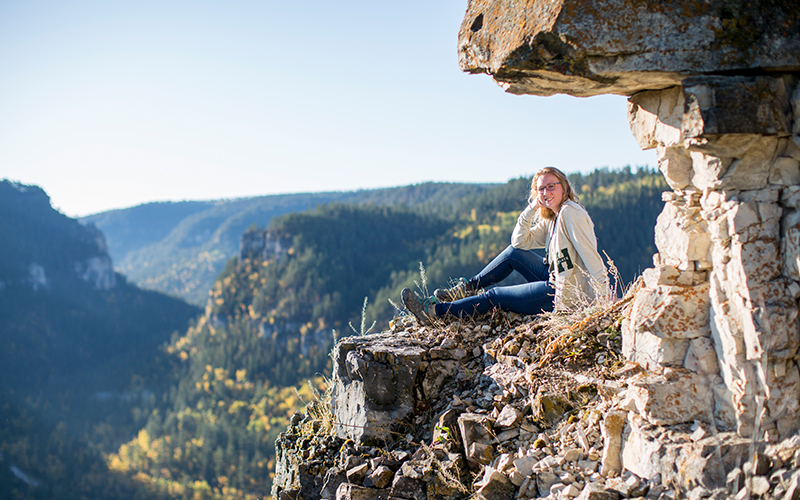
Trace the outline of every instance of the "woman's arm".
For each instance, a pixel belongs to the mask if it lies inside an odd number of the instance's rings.
[[[566,206],[569,216],[563,217],[565,230],[579,256],[586,267],[585,270],[598,285],[608,288],[608,277],[605,265],[597,250],[597,239],[594,230],[594,226],[588,213]]]
[[[534,248],[542,248],[546,245],[547,227],[547,221],[543,220],[537,220],[536,213],[538,209],[538,202],[535,201],[533,205],[529,204],[522,212],[519,216],[511,237],[511,245],[515,248],[527,250]]]

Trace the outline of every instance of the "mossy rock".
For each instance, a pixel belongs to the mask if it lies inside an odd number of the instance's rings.
[[[532,414],[536,422],[546,427],[550,427],[562,419],[573,407],[569,400],[564,395],[549,393],[536,395],[532,405]]]

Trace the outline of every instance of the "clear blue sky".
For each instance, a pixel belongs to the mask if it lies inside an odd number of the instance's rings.
[[[228,198],[269,194],[397,186],[428,181],[503,182],[552,164],[572,173],[602,167],[655,165],[655,153],[640,151],[627,126],[625,97],[607,96],[588,98],[515,96],[504,93],[488,76],[461,74],[457,62],[457,34],[467,0],[329,1],[23,1],[5,0],[0,5],[0,177],[43,187],[55,206],[71,217],[153,201]]]

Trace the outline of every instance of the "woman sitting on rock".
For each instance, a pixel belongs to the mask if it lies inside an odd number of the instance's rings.
[[[462,278],[455,286],[448,289],[437,289],[432,297],[420,299],[408,287],[402,291],[401,296],[404,306],[424,325],[434,319],[447,316],[464,317],[481,315],[496,307],[503,310],[528,315],[537,314],[559,308],[572,309],[593,299],[598,295],[609,295],[608,278],[605,266],[598,252],[593,222],[584,208],[579,204],[566,176],[555,167],[545,167],[533,177],[528,206],[519,216],[511,238],[511,244],[485,267],[481,272],[468,280]],[[501,281],[513,272],[518,271],[528,283],[509,286],[498,286],[476,295],[478,291]],[[545,259],[530,250],[534,248],[545,248]]]

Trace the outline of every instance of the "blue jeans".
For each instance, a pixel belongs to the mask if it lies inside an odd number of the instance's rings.
[[[463,317],[483,314],[497,307],[503,310],[527,315],[531,315],[553,310],[555,288],[550,284],[548,268],[541,257],[532,251],[516,249],[510,245],[496,257],[478,274],[467,281],[472,289],[486,288],[503,280],[514,271],[518,272],[529,282],[524,284],[494,287],[481,294],[452,302],[436,304],[434,310],[437,317],[448,315]]]

